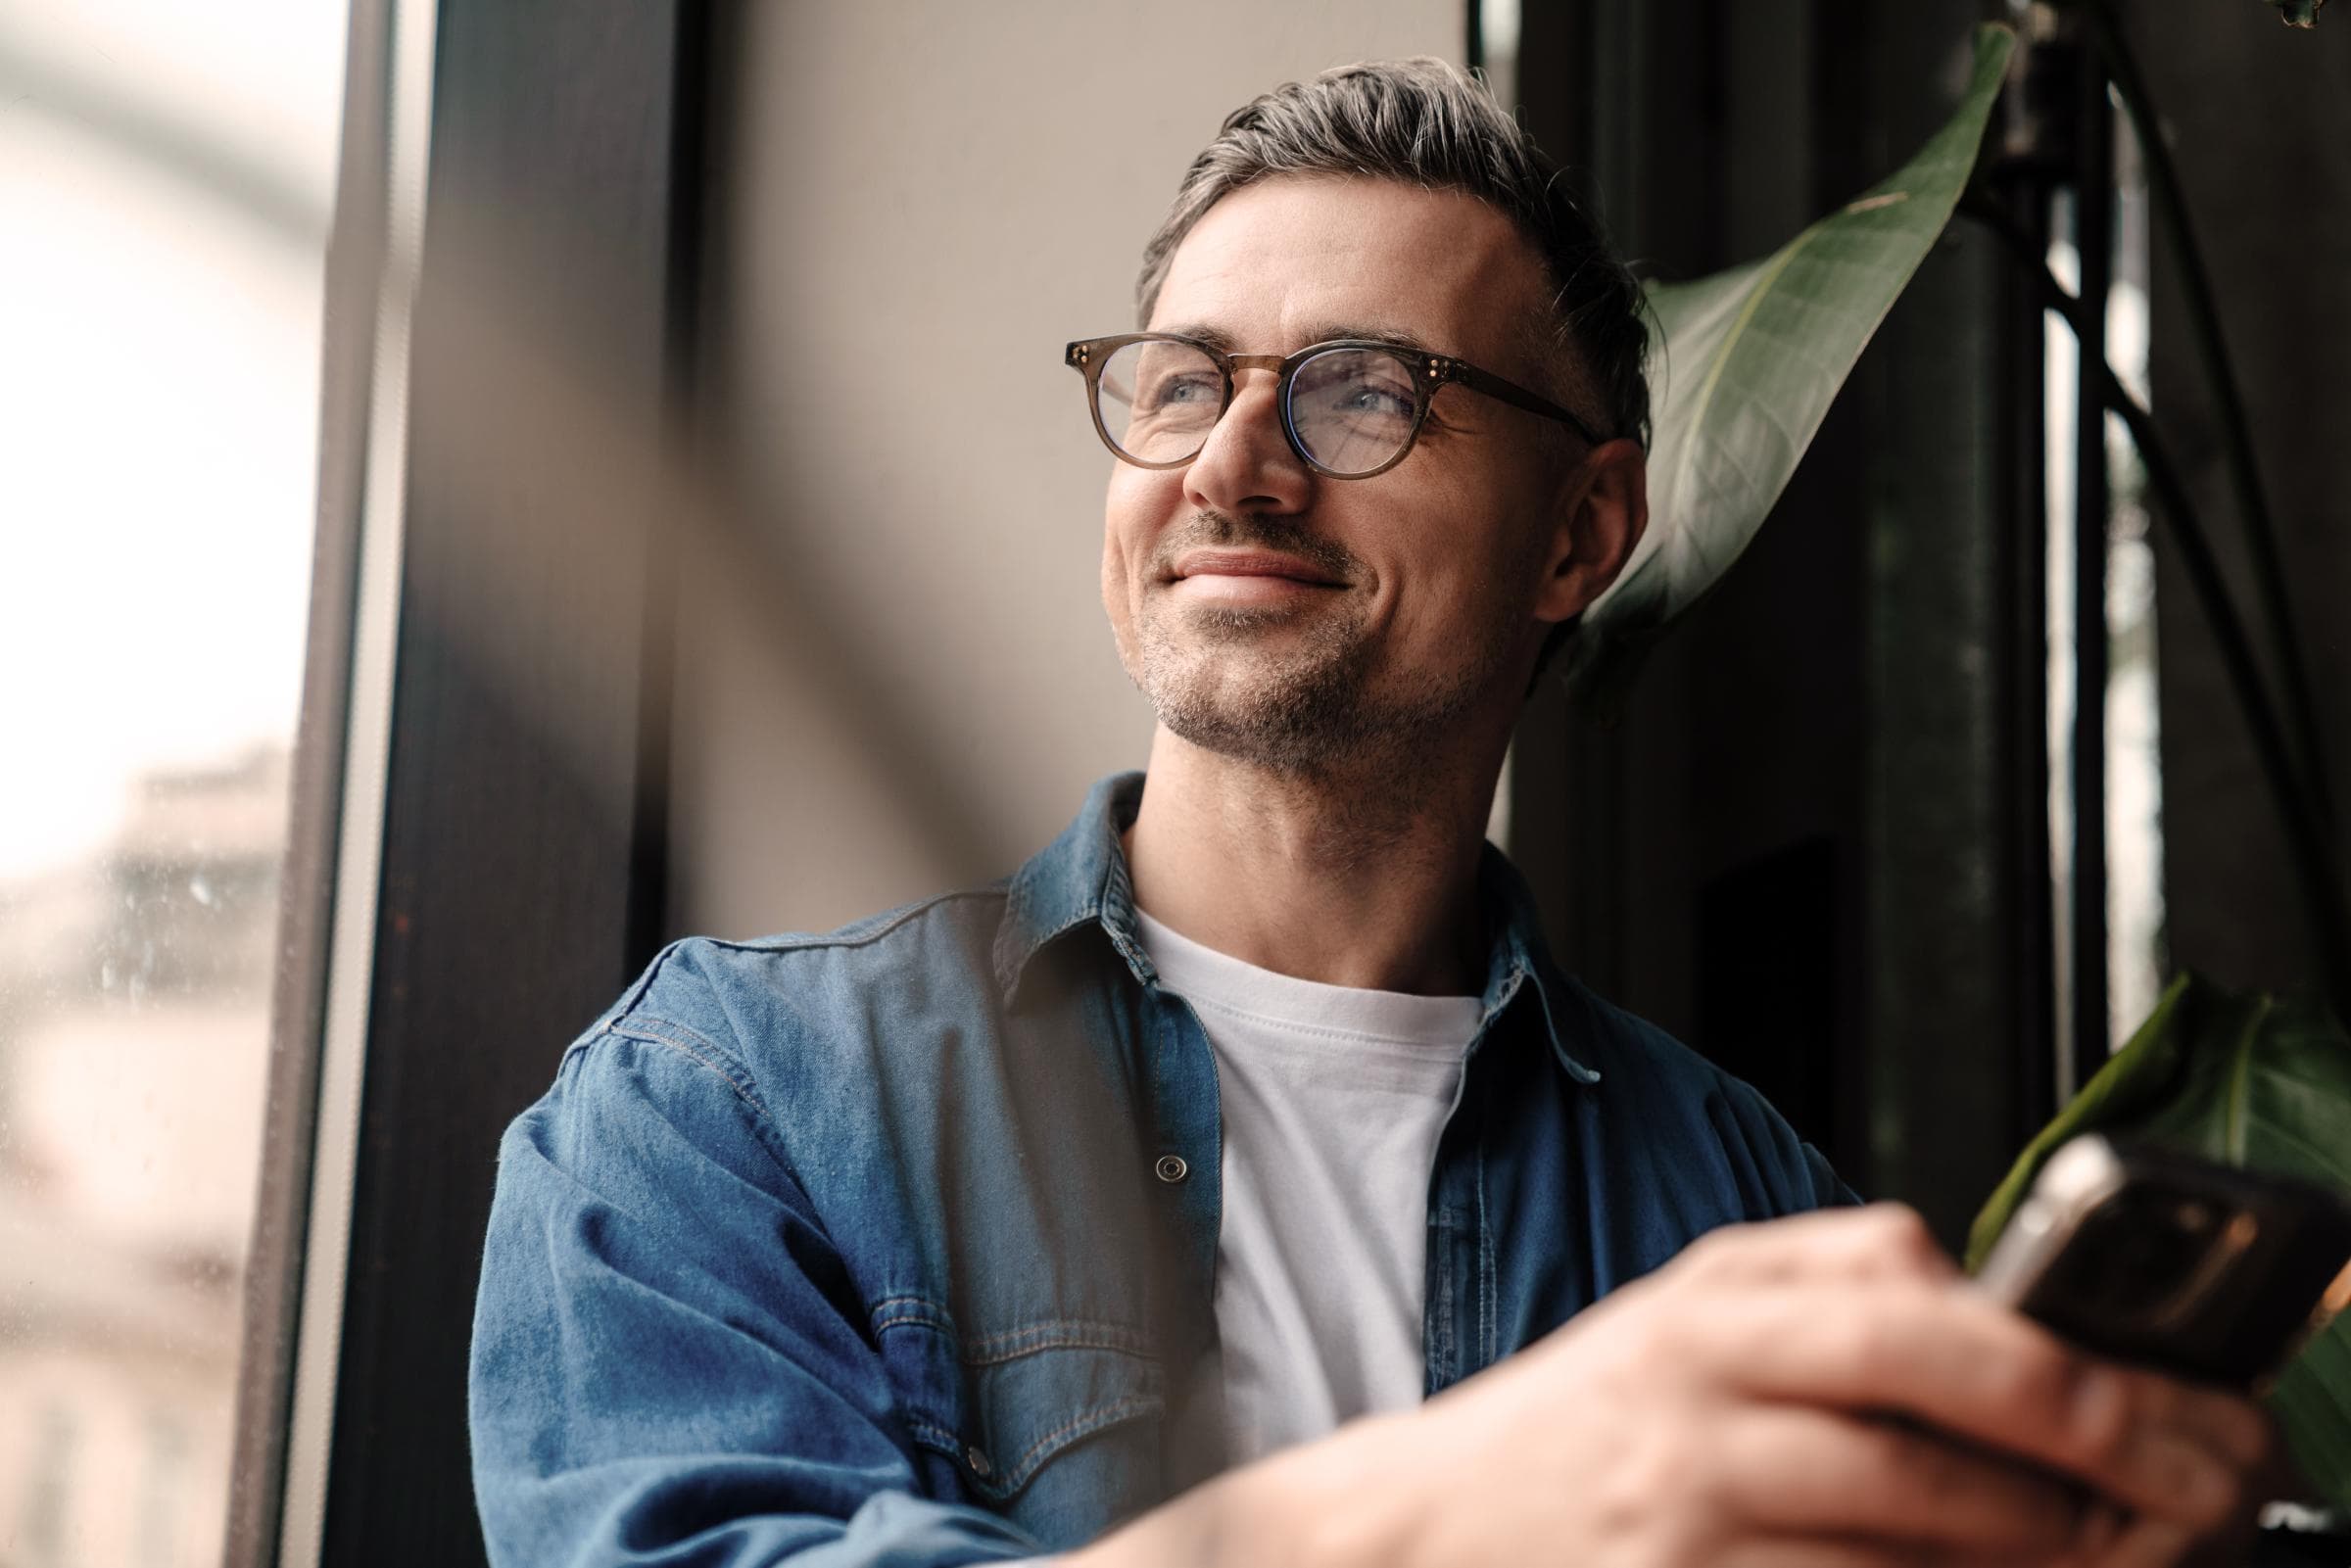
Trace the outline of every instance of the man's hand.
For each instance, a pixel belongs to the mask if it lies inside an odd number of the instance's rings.
[[[2269,1421],[2249,1401],[2086,1356],[1960,1278],[1912,1212],[1882,1205],[1720,1230],[1524,1351],[1410,1412],[1373,1418],[1227,1477],[1096,1544],[1101,1564],[1212,1561],[1424,1565],[1560,1564],[1586,1568],[1836,1568],[1929,1563],[2131,1568],[2183,1562],[2199,1544],[2240,1528],[2253,1477],[2273,1455]]]

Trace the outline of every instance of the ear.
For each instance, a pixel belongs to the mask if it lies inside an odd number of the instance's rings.
[[[1647,527],[1646,453],[1636,441],[1618,438],[1594,449],[1562,479],[1535,614],[1539,620],[1557,624],[1580,613],[1616,579]]]

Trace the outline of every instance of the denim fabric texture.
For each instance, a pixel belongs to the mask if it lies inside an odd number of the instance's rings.
[[[1140,946],[1121,836],[1145,784],[1133,772],[1102,780],[1063,835],[1007,880],[869,918],[827,934],[676,942],[561,1057],[552,1086],[504,1134],[474,1322],[469,1402],[474,1483],[492,1559],[504,1568],[630,1564],[899,1568],[1009,1559],[1074,1547],[1220,1469],[1220,1361],[1212,1296],[1220,1219],[1218,1081],[1210,1047],[1188,1004],[1162,988]],[[1483,1017],[1429,1175],[1424,1343],[1428,1393],[1488,1367],[1715,1227],[1851,1200],[1822,1160],[1750,1088],[1565,975],[1546,957],[1528,889],[1491,845],[1479,872],[1490,949]]]

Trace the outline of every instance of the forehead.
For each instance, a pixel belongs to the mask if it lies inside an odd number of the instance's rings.
[[[1199,219],[1174,254],[1151,315],[1153,330],[1189,325],[1216,327],[1245,352],[1286,352],[1356,328],[1407,332],[1423,345],[1510,372],[1545,297],[1542,268],[1533,247],[1501,212],[1460,191],[1424,189],[1383,179],[1331,176],[1283,176],[1251,184],[1222,199]]]

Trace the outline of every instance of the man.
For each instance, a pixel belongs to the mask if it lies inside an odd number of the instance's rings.
[[[1450,67],[1418,62],[1335,71],[1242,110],[1197,162],[1144,261],[1138,334],[1069,346],[1112,451],[1102,591],[1122,659],[1160,716],[1146,773],[1103,781],[1063,837],[1006,881],[813,935],[674,945],[575,1046],[504,1142],[478,1313],[471,1401],[477,1491],[501,1563],[943,1564],[1065,1553],[1072,1564],[1783,1564],[2173,1562],[2234,1511],[2269,1440],[2246,1402],[2090,1361],[1968,1291],[1905,1211],[1849,1209],[1827,1167],[1751,1091],[1564,976],[1545,955],[1522,883],[1481,835],[1514,714],[1544,655],[1619,570],[1646,522],[1639,292],[1509,118]]]

